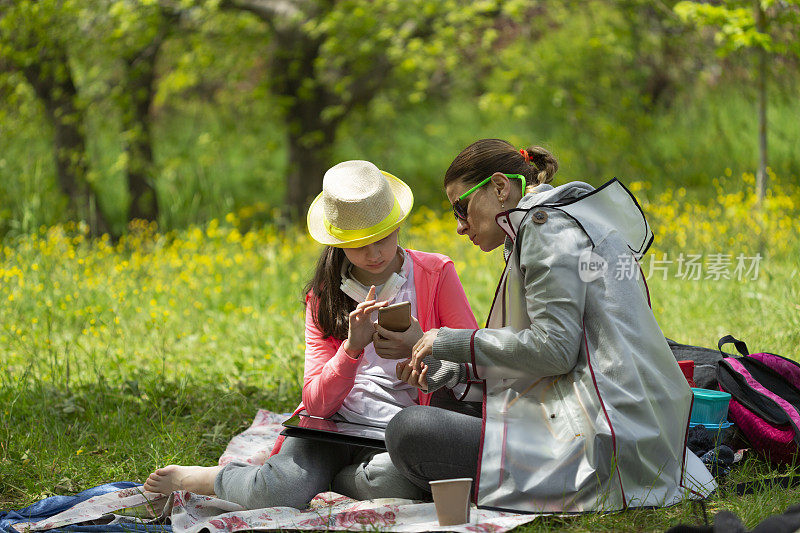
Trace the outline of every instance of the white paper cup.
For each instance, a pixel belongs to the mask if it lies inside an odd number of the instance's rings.
[[[429,481],[437,514],[438,521],[441,526],[456,525],[468,523],[470,518],[470,495],[472,478],[459,478],[455,479],[450,479]]]

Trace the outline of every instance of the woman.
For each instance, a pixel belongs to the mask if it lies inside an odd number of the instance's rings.
[[[301,409],[317,417],[337,416],[351,422],[384,426],[403,408],[418,403],[425,405],[432,399],[396,377],[394,363],[377,356],[376,349],[384,355],[399,353],[407,355],[425,330],[440,326],[475,328],[476,323],[451,260],[445,256],[400,248],[397,243],[398,229],[413,206],[413,193],[405,183],[366,161],[347,161],[333,167],[324,176],[322,192],[309,208],[307,223],[312,238],[324,245],[314,276],[306,288],[306,352]],[[419,499],[427,496],[395,469],[387,453],[365,447],[291,437],[279,440],[263,467],[239,463],[211,467],[170,465],[152,472],[144,486],[147,490],[168,494],[177,489],[217,496],[250,509],[280,506],[304,508],[317,493],[332,489],[357,499],[392,497]],[[373,312],[391,302],[410,301],[413,327],[394,335],[392,343],[374,337]],[[447,364],[427,368],[422,376],[437,388],[445,387]],[[460,393],[465,389],[454,381],[450,384]]]
[[[475,477],[475,501],[482,506],[530,512],[607,511],[640,506],[661,506],[676,503],[691,491],[703,497],[716,487],[710,474],[685,445],[693,396],[649,307],[649,299],[636,262],[652,243],[652,234],[633,196],[615,179],[598,189],[577,181],[555,188],[548,185],[559,166],[553,155],[538,146],[519,151],[505,141],[485,138],[470,145],[457,156],[445,174],[444,186],[457,220],[457,231],[487,253],[503,244],[506,264],[485,329],[442,328],[428,330],[414,346],[411,360],[398,364],[398,376],[424,389],[427,381],[420,374],[426,364],[439,360],[473,364],[478,378],[485,380],[483,419],[432,409],[421,411],[411,407],[398,414],[387,427],[387,447],[395,465],[422,489],[434,478]]]

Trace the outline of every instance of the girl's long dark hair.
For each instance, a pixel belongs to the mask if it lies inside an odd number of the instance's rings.
[[[321,255],[317,263],[314,275],[304,288],[304,294],[311,292],[318,302],[317,306],[312,308],[312,317],[314,324],[323,332],[323,338],[333,337],[342,340],[347,339],[349,322],[349,313],[355,309],[356,303],[340,289],[341,281],[341,269],[346,256],[343,249],[327,246]]]

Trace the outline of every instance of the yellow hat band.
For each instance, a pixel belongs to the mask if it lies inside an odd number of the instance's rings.
[[[344,241],[351,241],[366,238],[379,233],[392,227],[400,219],[403,214],[402,208],[395,197],[393,207],[389,215],[380,222],[372,226],[366,228],[350,230],[342,229],[335,226],[330,223],[327,218],[323,216],[323,221],[326,229],[330,235]]]

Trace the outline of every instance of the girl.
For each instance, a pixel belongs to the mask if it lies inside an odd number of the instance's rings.
[[[398,248],[398,228],[408,215],[414,202],[412,192],[404,182],[365,161],[348,161],[332,167],[324,176],[322,193],[311,203],[307,219],[308,231],[317,242],[326,245],[306,290],[306,354],[301,409],[320,417],[340,416],[349,421],[385,426],[399,410],[417,403],[430,404],[430,397],[397,378],[395,361],[382,359],[376,352],[376,344],[384,354],[407,357],[424,330],[441,327],[474,328],[476,323],[451,260],[445,256]],[[187,490],[232,501],[249,509],[278,506],[305,507],[316,494],[330,489],[358,499],[389,497],[420,499],[427,495],[397,472],[387,453],[364,447],[291,437],[279,440],[263,467],[237,463],[213,467],[171,465],[151,473],[144,486],[147,490],[167,494],[175,490]],[[412,325],[406,332],[395,334],[392,342],[374,341],[373,313],[381,307],[397,301],[411,302]],[[459,365],[450,363],[428,367],[422,376],[436,387],[444,386],[443,377],[459,374]]]
[[[504,246],[506,264],[485,329],[441,327],[428,330],[414,347],[412,360],[398,364],[399,375],[411,384],[424,386],[421,361],[434,359],[474,363],[478,377],[485,380],[483,420],[441,410],[406,408],[391,421],[386,432],[387,449],[398,468],[421,488],[434,478],[474,477],[477,505],[529,512],[607,511],[639,506],[661,506],[676,503],[689,493],[706,497],[716,486],[710,474],[685,445],[693,396],[653,315],[637,261],[652,243],[652,234],[634,197],[616,179],[597,189],[578,181],[554,188],[548,184],[559,167],[554,157],[540,146],[519,150],[501,139],[484,139],[471,144],[456,157],[445,174],[444,186],[457,221],[457,231],[485,252]],[[459,450],[444,456],[442,450]]]

